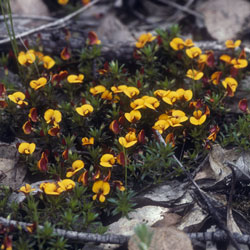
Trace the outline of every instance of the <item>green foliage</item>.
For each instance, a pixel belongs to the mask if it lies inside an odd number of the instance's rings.
[[[112,215],[122,214],[120,215],[125,216],[129,219],[128,214],[133,210],[133,206],[137,205],[132,202],[132,198],[136,195],[135,194],[134,192],[130,190],[128,190],[121,192],[122,191],[117,191],[117,197],[108,199],[108,200],[111,204],[115,206],[115,208],[112,212]]]
[[[227,146],[234,147],[236,146],[239,150],[243,150],[248,151],[250,147],[250,117],[249,113],[239,117],[238,120],[237,119],[235,123],[226,124],[225,122],[223,125],[225,130],[220,133],[220,142],[222,146],[226,147]]]

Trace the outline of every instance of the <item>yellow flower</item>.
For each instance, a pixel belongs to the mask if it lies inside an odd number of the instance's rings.
[[[223,82],[222,80],[222,85],[225,86],[223,87],[227,89],[229,86],[233,93],[235,92],[238,85],[238,83],[235,79],[231,77],[227,77]]]
[[[212,84],[213,83],[214,85],[218,85],[219,84],[222,73],[221,71],[217,71],[215,72],[211,75]]]
[[[236,48],[240,46],[241,42],[241,40],[236,40],[235,42],[232,40],[227,40],[225,43],[226,47],[229,48]]]
[[[75,182],[73,180],[69,179],[64,179],[62,180],[57,182],[57,184],[59,187],[57,188],[57,192],[61,192],[60,193],[64,191],[71,190],[75,187]]]
[[[196,47],[193,47],[189,49],[186,49],[186,53],[188,57],[192,59],[196,58],[202,54],[202,52],[200,48]]]
[[[191,117],[190,118],[190,123],[194,125],[200,125],[204,123],[206,119],[206,115],[204,113],[203,115],[201,110],[198,110],[193,112],[193,116]]]
[[[40,189],[44,191],[44,193],[48,194],[49,195],[60,195],[63,191],[62,189],[58,189],[58,187],[56,183],[52,182],[53,183],[47,182],[43,183],[40,184]]]
[[[82,74],[78,74],[80,75],[70,75],[67,77],[67,81],[70,83],[82,83],[84,79],[84,75]]]
[[[80,107],[78,107],[75,109],[78,114],[82,116],[86,116],[93,112],[94,109],[93,108],[90,104],[85,104]]]
[[[102,93],[101,98],[102,99],[111,101],[112,99],[112,92],[108,90],[106,90]]]
[[[23,186],[17,191],[22,192],[25,194],[28,194],[36,189],[31,189],[31,186],[29,184],[25,184],[25,186]]]
[[[179,110],[172,110],[172,113],[169,119],[169,122],[170,126],[175,127],[182,126],[182,124],[181,123],[186,121],[187,119],[188,121],[188,118],[183,111]]]
[[[13,102],[19,105],[24,105],[22,104],[27,105],[28,105],[28,102],[24,101],[25,97],[25,94],[21,92],[16,92],[10,95],[8,95],[8,98]]]
[[[106,198],[105,199],[105,195],[109,194],[110,190],[110,186],[109,183],[101,180],[96,181],[93,185],[92,190],[95,194],[93,197],[93,200],[97,200],[95,199],[98,198],[100,202],[104,202]]]
[[[95,96],[96,95],[100,93],[102,93],[107,89],[102,85],[97,85],[97,86],[90,88],[90,93]]]
[[[47,110],[46,110],[44,114],[44,118],[46,122],[46,123],[50,124],[49,123],[56,125],[61,122],[62,118],[61,112],[57,110],[49,109]]]
[[[29,155],[33,153],[35,151],[36,145],[35,143],[28,143],[24,142],[20,144],[18,148],[18,152],[21,154],[24,154]]]
[[[177,93],[175,92],[177,91],[170,91],[166,96],[161,99],[166,103],[170,105],[173,105],[176,101],[178,97]]]
[[[49,69],[50,69],[55,65],[55,61],[49,56],[44,56],[42,59],[44,68]]]
[[[188,101],[192,99],[193,95],[193,94],[192,90],[185,90],[181,88],[176,91],[178,101],[179,100],[183,100]]]
[[[194,44],[192,40],[193,39],[186,39],[184,43],[184,44],[186,47],[190,47],[194,46]]]
[[[170,90],[165,90],[159,89],[155,91],[154,90],[154,95],[159,97],[162,98],[166,96],[170,93]]]
[[[69,1],[70,0],[57,0],[58,4],[62,5],[66,5]]]
[[[18,55],[18,62],[22,65],[27,65],[32,64],[35,60],[36,58],[34,50],[29,50],[26,52],[21,51]]]
[[[140,93],[139,89],[138,89],[135,87],[128,87],[122,91],[124,92],[122,93],[126,94],[129,98],[133,98],[133,97],[138,95]]]
[[[104,167],[112,167],[115,163],[116,158],[111,154],[105,154],[101,157],[100,161],[100,165]]]
[[[186,76],[194,80],[198,80],[202,78],[204,74],[202,73],[204,72],[197,71],[195,70],[189,69],[186,74]]]
[[[39,79],[30,81],[30,87],[36,90],[46,85],[47,83],[47,79],[44,77],[40,77]]]
[[[118,85],[120,86],[115,87],[117,86],[112,86],[111,89],[114,94],[120,93],[124,91],[124,90],[128,88],[128,86],[126,85]]]
[[[82,140],[82,144],[83,146],[88,145],[93,145],[94,143],[94,137],[89,138],[85,137],[83,137]]]
[[[155,122],[154,126],[152,128],[159,131],[160,135],[161,134],[170,126],[170,124],[169,120],[164,119],[160,119],[159,117],[159,120]]]
[[[228,55],[223,54],[223,55],[220,56],[220,60],[221,60],[229,64],[231,64],[231,62],[232,58]]]
[[[154,36],[150,33],[145,33],[141,35],[135,45],[136,45],[137,48],[142,48],[149,42],[151,42],[156,39],[156,36]]]
[[[84,168],[84,162],[81,160],[77,160],[72,163],[72,168],[68,169],[67,168],[67,172],[66,177],[70,178],[71,177],[76,173],[83,168]]]
[[[135,110],[141,109],[142,108],[146,108],[145,103],[144,105],[145,101],[141,98],[137,98],[139,99],[136,99],[132,102],[130,103],[130,107]]]
[[[151,109],[155,110],[155,108],[159,107],[160,103],[155,97],[145,96],[144,96],[141,98],[145,101],[144,102],[145,107],[147,107]]]
[[[237,69],[239,69],[244,68],[248,66],[248,61],[245,59],[232,59],[231,62],[232,65],[233,63],[233,67]]]
[[[124,113],[126,114],[124,115],[127,120],[131,123],[135,122],[141,119],[141,115],[140,111],[136,110],[132,110],[132,111],[128,113]]]
[[[177,37],[173,39],[172,40],[170,43],[170,47],[171,45],[172,49],[177,50],[175,51],[181,50],[183,49],[185,45],[184,41],[180,38]]]
[[[119,142],[123,147],[128,148],[136,144],[137,142],[137,138],[135,132],[131,131],[124,136],[126,137],[121,137],[119,138]]]

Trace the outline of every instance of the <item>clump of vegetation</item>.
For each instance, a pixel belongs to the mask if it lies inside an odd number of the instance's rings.
[[[236,145],[245,149],[249,149],[249,112],[245,98],[238,104],[243,113],[237,121],[222,127],[223,119],[227,114],[226,102],[234,97],[248,63],[241,41],[226,41],[227,54],[216,56],[213,51],[203,51],[195,45],[191,39],[183,40],[180,35],[178,27],[174,26],[170,31],[156,30],[155,36],[148,32],[141,35],[135,45],[134,54],[135,69],[131,70],[117,61],[107,62],[101,58],[101,42],[93,31],[89,32],[84,48],[77,54],[71,53],[70,48],[65,47],[59,55],[45,55],[42,46],[38,48],[18,48],[16,64],[21,80],[21,88],[6,80],[0,83],[0,106],[1,110],[0,123],[5,125],[22,142],[17,144],[21,162],[27,166],[29,173],[38,176],[42,182],[37,193],[28,183],[17,191],[25,194],[26,199],[19,204],[8,204],[9,190],[2,186],[0,207],[1,215],[15,220],[31,223],[28,233],[21,230],[3,227],[4,233],[0,237],[3,242],[2,249],[8,249],[8,244],[12,244],[15,249],[30,249],[36,247],[40,249],[70,249],[65,239],[52,234],[53,228],[61,228],[69,230],[104,233],[106,229],[103,225],[101,218],[118,214],[127,215],[133,208],[132,196],[141,189],[172,178],[182,178],[182,171],[171,157],[174,153],[190,170],[194,168],[199,160],[204,158],[219,135],[222,145]],[[153,130],[158,130],[168,146],[160,144]],[[8,64],[8,60],[1,60],[4,67]],[[44,225],[43,230],[36,228],[40,223]],[[94,63],[98,72],[92,72]],[[64,4],[68,1],[58,1]]]

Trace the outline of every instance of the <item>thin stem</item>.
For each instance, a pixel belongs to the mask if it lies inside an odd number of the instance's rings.
[[[125,167],[125,187],[127,191],[127,159],[125,147],[123,147],[123,151],[125,164],[124,169]]]

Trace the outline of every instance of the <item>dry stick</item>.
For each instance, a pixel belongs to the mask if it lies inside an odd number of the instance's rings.
[[[101,0],[93,0],[93,1],[88,4],[89,5],[84,6],[76,11],[66,16],[51,23],[43,25],[40,26],[30,30],[16,35],[16,39],[22,38],[26,36],[34,33],[39,32],[45,29],[53,28],[57,26],[63,26],[71,19],[75,17],[84,11],[91,7],[95,4],[99,2]],[[3,44],[10,42],[12,40],[9,38],[5,38],[7,39],[0,40],[0,45]]]
[[[211,232],[193,233],[188,233],[188,237],[189,236],[191,240],[194,239],[200,241],[213,241],[217,242],[221,241],[222,242],[226,241],[228,237],[227,236],[226,232],[222,230],[217,230],[219,231]],[[240,244],[245,244],[250,245],[250,235],[242,235],[238,233],[233,233],[233,238]]]
[[[202,15],[197,12],[190,9],[185,6],[180,5],[174,2],[175,1],[165,0],[158,0],[158,2],[162,2],[161,3],[169,5],[182,11],[192,15],[198,18],[203,20],[205,18]]]
[[[54,229],[52,233],[70,240],[73,240],[78,243],[88,242],[103,243],[116,244],[120,244],[120,245],[125,243],[129,240],[129,236],[117,235],[111,235],[113,234],[105,235],[94,234],[88,233],[84,233],[73,231],[68,231],[60,229]],[[222,241],[226,241],[228,237],[225,231],[219,230],[215,232],[193,233],[187,233],[191,240],[194,239],[201,241],[215,241],[217,242]],[[21,222],[0,217],[0,224],[6,227],[13,226],[16,228],[22,228],[24,231],[29,232],[26,227],[32,225],[29,223]],[[233,233],[233,237],[238,243],[250,245],[250,235],[242,235],[237,233]],[[38,228],[43,231],[44,227],[39,225]]]
[[[12,14],[12,19],[24,19],[39,20],[50,21],[54,21],[57,19],[49,16],[45,16],[29,15],[24,15]],[[2,15],[0,15],[0,20],[4,20],[4,16]],[[9,19],[9,17],[6,17],[6,19]]]
[[[75,241],[79,242],[91,242],[102,243],[119,244],[123,244],[128,241],[129,237],[128,236],[109,234],[101,235],[99,234],[85,233],[74,231],[69,231],[61,229],[53,229],[53,234]],[[0,224],[1,224],[7,227],[8,226],[13,226],[16,228],[21,228],[25,231],[28,232],[27,227],[31,225],[30,223],[20,222],[13,220],[6,219],[2,217],[0,217]],[[43,230],[45,226],[38,225],[37,227],[39,230]]]
[[[193,179],[189,171],[188,172],[185,168],[175,155],[172,155],[173,158],[185,173],[192,183],[196,188],[203,201],[205,202],[208,209],[211,214],[213,214],[214,217],[219,225],[226,233],[231,241],[233,246],[238,250],[240,250],[240,248],[236,240],[234,239],[232,234],[224,224],[222,223],[221,222],[218,215],[216,211],[207,197],[197,184]],[[163,143],[166,147],[166,143],[163,138],[159,131],[155,130],[155,133],[162,144]]]

